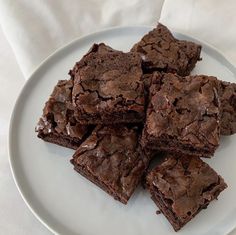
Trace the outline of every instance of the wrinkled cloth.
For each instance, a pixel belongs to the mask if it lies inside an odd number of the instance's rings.
[[[236,66],[236,32],[235,28],[236,20],[236,2],[233,0],[222,1],[218,0],[172,0],[165,0],[162,10],[160,20],[164,24],[165,24],[173,30],[196,38],[209,44],[213,46],[218,50],[232,63]]]
[[[0,69],[0,105],[2,109],[0,116],[0,186],[1,190],[0,201],[1,210],[0,215],[0,234],[9,235],[41,235],[51,234],[32,214],[24,203],[16,189],[12,178],[8,161],[7,144],[7,139],[10,114],[17,96],[25,81],[44,59],[60,47],[74,39],[93,32],[109,27],[123,25],[156,25],[161,13],[160,21],[165,24],[173,30],[181,32],[205,41],[214,46],[219,50],[232,62],[236,65],[236,31],[234,27],[236,20],[236,2],[232,0],[225,1],[213,0],[165,0],[163,8],[161,12],[162,5],[164,0],[148,0],[144,1],[140,0],[119,0],[115,1],[111,0],[56,0],[40,0],[36,1],[18,0],[0,0],[0,23],[3,30],[4,34],[14,53],[12,53],[9,46],[3,36],[2,32],[0,32],[0,50],[1,54]],[[236,235],[235,231],[229,235]],[[24,76],[20,73],[23,72]]]
[[[2,0],[0,7],[0,21],[4,32],[13,50],[19,65],[26,79],[36,68],[42,61],[57,49],[68,43],[74,39],[99,30],[114,26],[141,25],[155,25],[159,19],[161,9],[163,0],[128,0],[78,0],[56,0],[41,0],[37,1],[19,0]]]

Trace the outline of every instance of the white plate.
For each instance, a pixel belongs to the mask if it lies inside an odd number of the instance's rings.
[[[90,47],[94,42],[104,42],[117,49],[128,51],[134,43],[138,41],[151,27],[123,27],[115,28],[92,34],[75,41],[58,51],[41,64],[25,85],[18,99],[12,116],[10,129],[9,144],[10,163],[16,184],[23,198],[31,210],[42,223],[55,233],[69,235],[79,234],[84,235],[137,235],[176,234],[163,215],[155,215],[156,207],[150,198],[147,192],[139,188],[126,206],[113,199],[93,184],[75,172],[69,161],[74,151],[44,142],[36,137],[34,130],[36,124],[42,112],[43,106],[54,86],[58,80],[68,78],[68,71]],[[182,229],[178,234],[205,235],[226,234],[236,226],[236,156],[236,136],[222,138],[220,149],[216,152],[215,157],[207,161],[215,170],[223,176],[229,186],[219,197],[218,201],[213,202]],[[193,73],[214,75],[223,80],[235,82],[236,70],[228,61],[215,50],[201,42],[203,46],[202,55],[203,60],[198,63]],[[184,35],[176,34],[177,38],[196,41]]]

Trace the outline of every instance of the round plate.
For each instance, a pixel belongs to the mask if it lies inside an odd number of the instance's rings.
[[[9,151],[11,167],[16,184],[24,200],[36,217],[54,233],[69,235],[79,234],[84,235],[121,235],[138,235],[147,234],[152,235],[160,234],[165,235],[176,234],[164,216],[155,214],[157,208],[145,190],[138,188],[126,206],[115,200],[93,184],[75,172],[69,161],[74,151],[44,142],[36,137],[35,126],[42,113],[44,105],[57,81],[68,78],[67,73],[73,66],[88,50],[93,43],[104,42],[116,49],[128,51],[151,27],[124,27],[115,28],[95,33],[79,39],[59,50],[43,62],[26,83],[17,101],[12,115],[9,138]],[[236,160],[235,156],[236,150],[236,135],[222,138],[221,145],[212,159],[205,159],[225,180],[229,186],[219,197],[218,201],[211,202],[207,210],[202,211],[177,234],[197,235],[226,234],[233,229],[236,224],[236,187],[235,183],[236,175]],[[235,82],[236,69],[221,55],[203,42],[202,54],[202,61],[198,63],[193,73],[214,75],[223,80]],[[194,39],[180,34],[175,34],[177,38],[199,42]]]

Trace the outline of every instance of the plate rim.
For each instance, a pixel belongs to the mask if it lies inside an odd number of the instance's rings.
[[[129,26],[122,26],[110,27],[90,33],[80,37],[78,37],[68,43],[63,45],[57,49],[51,54],[44,59],[34,70],[29,76],[18,95],[13,108],[10,119],[8,137],[8,158],[10,166],[11,173],[13,177],[14,182],[19,192],[21,197],[31,212],[48,230],[54,234],[60,234],[53,225],[52,225],[38,214],[28,200],[28,198],[24,191],[24,187],[20,183],[16,174],[16,170],[15,169],[13,153],[12,152],[13,146],[12,142],[14,137],[13,132],[13,127],[14,121],[16,117],[16,112],[17,108],[21,101],[22,97],[27,89],[35,79],[34,78],[36,73],[37,73],[55,57],[56,57],[62,53],[68,49],[66,48],[72,47],[80,41],[85,40],[100,34],[105,33],[109,33],[110,31],[136,29],[136,30],[140,29],[141,30],[145,29],[150,30],[156,26],[138,25]],[[171,32],[177,37],[183,37],[191,41],[198,43],[203,46],[211,54],[215,55],[222,61],[223,61],[226,66],[233,74],[236,78],[236,68],[224,55],[221,51],[208,43],[195,37],[189,36],[185,34],[174,31]],[[226,232],[225,235],[229,234],[236,226],[236,224]]]

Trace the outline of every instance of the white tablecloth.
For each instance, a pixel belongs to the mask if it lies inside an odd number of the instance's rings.
[[[153,25],[158,21],[161,8],[163,1],[121,0],[114,1],[102,0],[95,0],[91,1],[81,0],[56,1],[50,0],[45,1],[9,0],[0,1],[0,21],[4,34],[0,29],[0,52],[1,56],[0,65],[0,105],[1,109],[0,116],[0,186],[1,190],[0,197],[0,234],[9,235],[24,235],[51,234],[31,213],[21,198],[15,186],[12,178],[8,161],[7,144],[7,140],[9,121],[13,106],[17,96],[25,81],[40,62],[57,48],[68,42],[74,38],[99,29],[116,25]],[[223,1],[209,0],[165,0],[164,6],[161,15],[161,21],[169,26],[173,29],[196,37],[212,44],[224,53],[232,62],[236,64],[236,30],[233,28],[236,22],[236,2],[232,0]],[[231,234],[236,235],[236,231]]]
[[[236,31],[235,27],[236,21],[236,0],[227,0],[225,1],[217,0],[166,0],[163,6],[160,20],[171,28],[175,30],[192,36],[208,43],[212,45],[219,50],[236,66]]]

